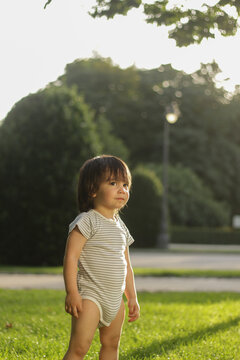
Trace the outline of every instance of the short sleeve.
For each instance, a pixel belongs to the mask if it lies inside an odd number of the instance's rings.
[[[134,241],[133,237],[132,236],[128,230],[127,228],[128,233],[127,240],[127,245],[130,246]]]
[[[86,212],[82,212],[84,213],[79,214],[69,226],[69,230],[68,234],[77,226],[82,235],[87,239],[91,238],[93,233],[93,228],[91,220],[89,214]]]
[[[119,218],[120,222],[122,227],[123,227],[124,231],[125,231],[126,237],[127,246],[130,246],[134,241],[134,240],[127,227],[120,217]]]

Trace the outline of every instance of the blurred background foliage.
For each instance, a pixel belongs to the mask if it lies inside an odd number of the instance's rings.
[[[160,220],[159,216],[161,213],[161,205],[162,185],[160,180],[154,171],[144,166],[139,166],[132,172],[133,182],[133,190],[128,203],[121,213],[126,224],[131,231],[132,236],[137,240],[137,246],[142,248],[149,247],[155,247],[155,243],[160,229]]]
[[[209,239],[213,238],[214,228],[228,228],[228,244],[230,240],[232,215],[240,213],[240,194],[238,190],[240,178],[240,87],[232,94],[217,86],[216,76],[221,71],[216,63],[202,64],[199,70],[191,74],[175,70],[169,65],[161,65],[158,69],[142,70],[133,67],[122,69],[112,63],[111,59],[104,59],[97,55],[92,59],[77,60],[66,66],[65,73],[45,88],[20,100],[10,111],[0,125],[0,240],[0,264],[61,265],[62,261],[68,225],[77,214],[76,195],[76,186],[79,168],[87,158],[103,153],[110,153],[120,157],[128,163],[133,173],[133,186],[130,201],[122,215],[136,239],[135,246],[147,247],[155,245],[159,228],[162,187],[161,176],[163,121],[167,104],[177,100],[181,113],[178,122],[170,127],[169,206],[169,225],[177,242],[177,228],[182,240],[184,231],[211,228]]]

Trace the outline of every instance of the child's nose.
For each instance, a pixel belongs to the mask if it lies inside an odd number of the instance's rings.
[[[121,192],[125,192],[125,190],[124,185],[120,185],[119,188],[120,193]]]

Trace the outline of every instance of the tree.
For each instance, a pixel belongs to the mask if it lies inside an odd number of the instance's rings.
[[[74,87],[94,111],[94,120],[98,127],[102,128],[102,119],[104,118],[104,124],[108,127],[110,132],[121,139],[122,145],[125,145],[125,150],[122,148],[123,155],[127,148],[131,152],[133,145],[129,146],[129,142],[126,142],[126,137],[130,137],[132,142],[132,135],[135,131],[135,119],[139,119],[138,116],[139,112],[137,108],[139,101],[139,76],[134,66],[124,70],[113,64],[110,58],[105,59],[97,55],[95,57],[87,60],[76,60],[66,66],[64,74],[58,78],[56,83],[64,85],[68,87]],[[105,136],[106,143],[109,144],[110,138]],[[119,145],[120,140],[112,142]]]
[[[137,243],[133,245],[139,247],[155,247],[159,230],[161,207],[162,186],[161,182],[153,171],[145,167],[139,166],[133,172],[133,186],[128,205],[123,210],[123,217],[133,237],[137,239]]]
[[[99,138],[101,142],[102,148],[102,152],[106,154],[110,154],[121,158],[125,160],[124,161],[128,162],[130,156],[129,151],[122,140],[117,136],[114,133],[112,124],[102,115],[103,116],[99,116],[98,120],[96,123],[96,127]]]
[[[96,0],[96,4],[90,13],[91,17],[101,17],[105,16],[109,19],[118,14],[125,15],[132,9],[142,7],[148,23],[154,23],[160,26],[164,25],[170,27],[169,34],[169,38],[174,39],[178,47],[187,46],[194,43],[201,43],[202,39],[214,38],[217,32],[224,36],[231,36],[235,35],[239,26],[238,22],[240,14],[240,0],[218,0],[215,5],[209,5],[203,1],[199,11],[199,0],[197,9],[196,7],[187,8],[184,0],[179,1],[172,6],[170,0],[157,0],[152,4],[148,4],[147,1],[137,0]],[[48,0],[44,7],[46,7],[53,0]]]
[[[238,136],[240,109],[238,92],[231,100],[226,90],[216,87],[216,78],[220,70],[216,63],[202,64],[200,69],[191,74],[173,69],[171,65],[161,65],[158,69],[142,70],[132,67],[125,70],[113,65],[110,60],[98,57],[90,60],[77,60],[67,66],[64,74],[56,81],[68,86],[76,86],[76,88],[95,112],[95,120],[98,125],[102,114],[111,124],[112,132],[115,136],[119,137],[129,152],[130,167],[135,167],[140,163],[161,162],[163,130],[163,124],[166,106],[174,100],[178,102],[181,112],[178,122],[170,128],[170,161],[172,165],[180,164],[193,170],[213,193],[216,199],[231,204],[231,214],[238,213],[240,208],[240,195],[236,194],[240,173],[239,159],[240,149]]]
[[[225,226],[229,224],[230,216],[230,210],[228,205],[222,201],[216,201],[213,193],[191,169],[178,165],[176,166],[169,166],[168,173],[169,171],[169,221],[172,226],[208,226],[210,227]],[[156,164],[145,165],[152,170],[153,169],[160,180],[162,176],[162,167]]]
[[[45,265],[61,265],[62,261],[67,234],[67,226],[77,213],[76,191],[78,170],[86,159],[97,154],[102,151],[92,113],[75,91],[62,87],[55,87],[51,86],[35,94],[29,95],[18,102],[9,113],[0,128],[0,186],[2,190],[0,197],[0,227],[1,231],[0,256],[0,264]]]
[[[191,168],[203,181],[208,188],[212,189],[215,199],[219,201],[224,201],[231,205],[231,215],[239,212],[240,199],[238,195],[235,191],[240,173],[239,161],[240,153],[240,147],[237,139],[239,114],[240,106],[235,103],[229,100],[229,94],[223,89],[217,89],[214,80],[219,70],[217,63],[202,65],[200,70],[188,76],[184,76],[182,80],[178,85],[178,91],[182,93],[181,102],[181,116],[179,120],[171,129],[171,164],[181,164],[185,167]]]

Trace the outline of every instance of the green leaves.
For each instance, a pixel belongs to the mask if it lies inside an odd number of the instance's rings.
[[[176,41],[176,45],[180,47],[189,45],[193,43],[200,43],[205,38],[215,38],[215,33],[217,29],[224,36],[234,35],[237,30],[237,19],[227,14],[223,8],[225,4],[223,5],[216,4],[215,6],[211,6],[204,4],[202,11],[194,9],[183,10],[181,5],[168,9],[167,6],[169,1],[165,0],[161,2],[157,1],[153,4],[144,4],[144,11],[147,16],[146,22],[150,23],[154,23],[159,26],[164,25],[169,26],[174,25],[173,29],[169,30],[169,37]]]
[[[143,5],[147,23],[156,24],[159,26],[169,26],[169,38],[175,40],[178,47],[188,46],[192,44],[200,44],[203,39],[215,38],[217,31],[223,36],[234,36],[239,28],[240,4],[240,0],[220,0],[214,5],[209,5],[205,3],[201,6],[200,10],[195,8],[186,8],[186,4],[183,0],[171,7],[171,0],[158,0],[151,4],[145,3],[141,0],[96,0],[96,4],[89,13],[93,18],[106,16],[107,19],[114,18],[115,15],[126,15],[132,8],[138,8]],[[235,10],[236,15],[230,15],[228,9]],[[52,0],[48,0],[45,4],[44,9],[52,2]]]
[[[1,263],[30,264],[38,265],[47,264],[61,264],[65,245],[66,227],[77,211],[75,198],[76,188],[76,177],[80,167],[86,159],[100,153],[102,149],[96,127],[93,121],[93,114],[83,100],[74,90],[63,87],[50,86],[45,89],[21,99],[9,113],[0,129],[0,185],[5,191],[1,193],[0,225],[1,231],[0,258]],[[6,245],[10,240],[14,246],[14,252]]]
[[[141,5],[142,1],[140,0],[112,0],[108,1],[104,0],[96,0],[97,5],[93,7],[93,11],[88,13],[93,17],[99,17],[106,16],[109,20],[109,18],[113,18],[116,14],[126,15],[130,9],[131,10],[133,8],[137,8]]]
[[[201,43],[203,39],[215,38],[216,31],[219,31],[222,36],[234,36],[239,27],[238,22],[238,18],[240,14],[240,0],[235,0],[229,1],[221,0],[216,4],[212,6],[207,4],[203,4],[200,10],[193,8],[186,8],[186,4],[183,0],[178,2],[180,4],[170,7],[171,2],[168,0],[156,1],[151,4],[145,3],[139,0],[124,0],[126,1],[112,0],[107,1],[103,0],[97,0],[97,3],[90,15],[94,17],[100,17],[105,16],[108,18],[112,18],[117,14],[126,15],[130,9],[139,7],[142,3],[144,7],[144,12],[146,15],[146,22],[149,23],[156,24],[159,26],[172,26],[169,30],[169,38],[174,39],[177,46],[181,47],[196,43]],[[233,16],[228,13],[229,6],[236,10],[237,16]],[[224,8],[227,4],[228,8]]]
[[[232,213],[238,213],[240,204],[240,193],[234,194],[234,190],[237,186],[240,173],[240,169],[237,163],[237,155],[240,146],[239,133],[240,129],[239,120],[240,109],[239,102],[240,94],[236,95],[230,102],[227,92],[222,88],[216,88],[215,79],[221,70],[215,62],[208,64],[201,64],[201,68],[190,75],[173,69],[171,65],[162,65],[159,69],[141,70],[132,67],[124,70],[112,64],[111,60],[98,57],[87,60],[77,60],[67,65],[65,73],[60,79],[63,84],[69,87],[75,86],[78,92],[84,95],[85,100],[94,110],[94,116],[100,136],[106,152],[118,152],[123,158],[127,155],[120,143],[109,136],[109,132],[116,137],[120,138],[124,146],[128,151],[131,168],[139,164],[145,164],[152,162],[157,164],[161,163],[162,145],[162,125],[166,106],[174,100],[179,102],[181,113],[179,120],[171,129],[170,142],[170,161],[172,165],[180,164],[193,170],[199,177],[212,191],[214,199],[225,201],[231,208]],[[224,215],[219,214],[219,219],[226,219]]]
[[[148,247],[155,247],[157,237],[159,230],[161,207],[162,185],[155,172],[142,166],[138,166],[133,173],[133,190],[128,204],[123,211],[124,215],[124,220],[129,228],[130,232],[137,241],[136,246],[145,248]]]

